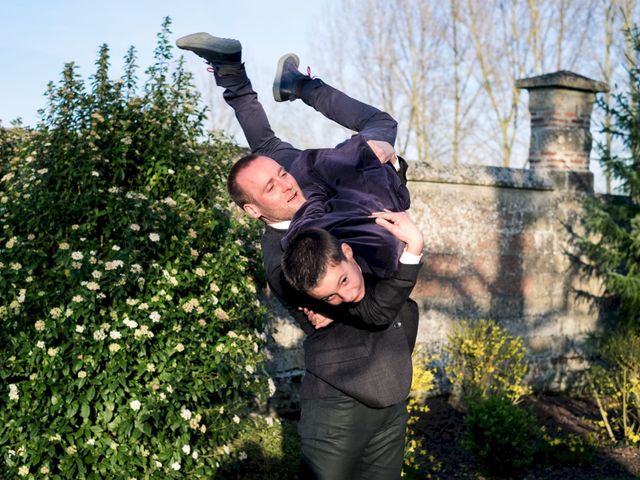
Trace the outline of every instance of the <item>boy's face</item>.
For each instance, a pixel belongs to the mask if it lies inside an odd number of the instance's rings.
[[[324,301],[332,305],[338,305],[342,303],[356,303],[362,300],[365,294],[365,285],[361,270],[359,266],[353,257],[352,249],[345,242],[341,246],[346,259],[337,264],[329,264],[325,273],[314,288],[307,292],[312,297]]]

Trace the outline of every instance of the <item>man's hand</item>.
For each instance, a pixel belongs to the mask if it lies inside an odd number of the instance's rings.
[[[327,326],[333,322],[333,320],[319,313],[317,313],[309,309],[300,307],[299,309],[303,311],[307,315],[309,322],[313,325],[315,329],[319,329]]]
[[[397,165],[398,160],[394,150],[393,146],[387,142],[375,140],[368,140],[367,142],[369,146],[380,161],[382,163],[390,163],[394,165]]]
[[[389,231],[400,240],[406,243],[405,251],[415,255],[421,255],[424,247],[424,239],[422,233],[411,219],[406,212],[392,212],[385,209],[385,211],[372,213],[376,223]]]

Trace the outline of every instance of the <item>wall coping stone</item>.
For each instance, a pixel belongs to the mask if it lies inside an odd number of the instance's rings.
[[[553,178],[546,174],[528,169],[475,165],[463,165],[455,166],[435,161],[408,161],[409,168],[407,172],[408,181],[439,183],[471,185],[538,190],[554,190],[557,186]]]
[[[517,88],[531,89],[542,88],[563,88],[571,90],[575,90],[589,92],[609,92],[609,85],[605,82],[597,81],[581,75],[566,70],[562,70],[557,72],[516,80],[515,84]]]

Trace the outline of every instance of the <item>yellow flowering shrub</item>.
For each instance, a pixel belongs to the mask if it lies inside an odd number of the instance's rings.
[[[449,337],[445,350],[448,355],[446,371],[453,386],[453,394],[461,399],[468,395],[486,396],[490,394],[504,394],[515,404],[532,391],[524,381],[528,368],[525,358],[525,351],[522,339],[513,336],[493,320],[479,320],[477,321],[462,321]]]

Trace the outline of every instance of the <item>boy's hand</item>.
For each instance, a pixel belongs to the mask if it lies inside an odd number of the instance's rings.
[[[393,146],[387,142],[383,141],[375,140],[368,140],[367,142],[369,146],[381,163],[390,163],[396,165],[398,161]]]
[[[414,223],[406,212],[392,212],[386,209],[382,212],[373,212],[371,217],[375,217],[375,222],[392,233],[395,236],[406,244],[405,250],[410,253],[416,255],[421,255],[424,247],[424,241],[422,233]]]
[[[327,326],[333,322],[333,320],[319,313],[314,312],[309,309],[300,307],[302,308],[298,308],[304,312],[307,315],[309,322],[313,325],[315,329],[319,329]]]

